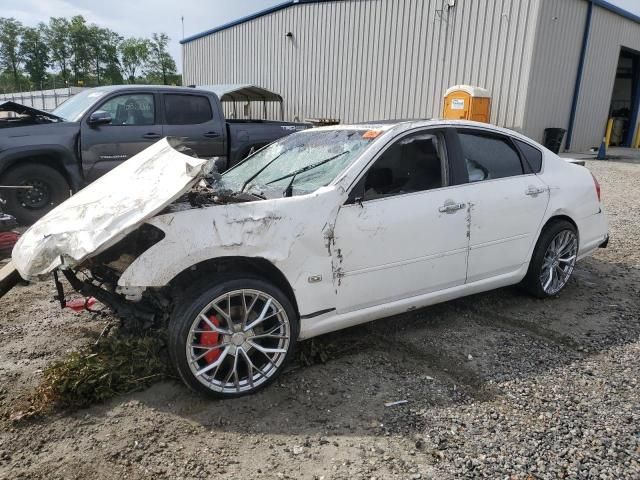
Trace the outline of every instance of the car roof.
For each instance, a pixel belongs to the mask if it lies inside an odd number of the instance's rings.
[[[446,126],[462,128],[467,127],[486,130],[506,135],[540,146],[537,142],[516,131],[501,127],[491,124],[466,120],[434,119],[412,119],[410,120],[379,120],[360,123],[342,124],[314,128],[308,131],[317,130],[336,130],[340,129],[367,130],[393,131],[397,133],[416,128]]]
[[[152,89],[157,90],[180,91],[186,92],[203,91],[196,88],[182,86],[160,85],[138,84],[128,84],[124,85],[115,85],[95,87],[90,90],[105,91],[132,90],[147,90]]]

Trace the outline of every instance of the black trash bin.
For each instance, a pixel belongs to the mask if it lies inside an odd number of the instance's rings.
[[[544,130],[543,145],[550,150],[556,154],[558,154],[561,148],[563,139],[566,132],[566,130],[561,128],[548,128]]]

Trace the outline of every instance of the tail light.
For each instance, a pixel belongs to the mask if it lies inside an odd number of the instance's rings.
[[[594,175],[592,173],[593,182],[594,180],[594,185],[596,190],[598,201],[601,201],[601,188],[599,183]]]

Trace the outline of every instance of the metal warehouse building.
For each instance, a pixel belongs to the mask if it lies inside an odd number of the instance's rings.
[[[492,96],[491,122],[520,131],[541,142],[545,127],[566,128],[565,149],[582,151],[600,144],[608,118],[615,117],[617,143],[631,146],[635,140],[640,100],[640,17],[600,0],[294,0],[183,40],[183,72],[185,84],[255,84],[282,94],[286,119],[335,118],[347,123],[378,119],[441,117],[444,91],[451,85],[469,84],[487,88]]]

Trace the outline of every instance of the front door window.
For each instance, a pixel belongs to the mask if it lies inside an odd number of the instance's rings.
[[[155,124],[155,111],[154,98],[153,94],[132,94],[128,95],[123,95],[115,97],[106,101],[99,109],[107,112],[111,115],[112,119],[111,125],[117,126],[136,125],[151,125]]]
[[[387,149],[376,161],[367,174],[364,181],[364,191],[363,200],[369,200],[429,190],[443,187],[445,183],[445,173],[442,143],[436,135],[428,133],[420,133],[410,135],[400,140]]]

